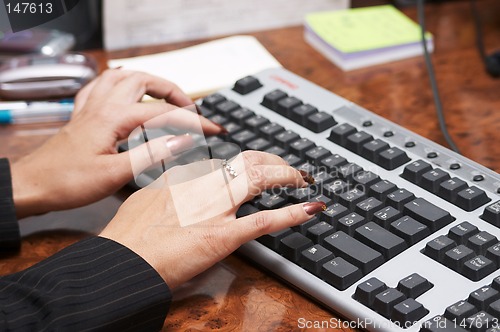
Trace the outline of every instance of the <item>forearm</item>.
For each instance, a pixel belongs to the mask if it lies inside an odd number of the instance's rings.
[[[6,331],[27,330],[94,330],[119,331],[132,330],[155,331],[161,329],[169,307],[171,296],[169,288],[153,268],[140,257],[127,248],[111,240],[98,237],[93,237],[71,246],[26,270],[18,273],[0,278],[0,327]]]

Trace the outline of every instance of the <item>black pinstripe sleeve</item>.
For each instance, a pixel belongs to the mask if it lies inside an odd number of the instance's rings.
[[[164,281],[148,263],[129,249],[109,239],[94,237],[74,244],[45,260],[21,272],[0,278],[0,331],[24,331],[28,330],[45,331],[156,331],[161,329],[171,301],[171,293]]]
[[[20,236],[18,222],[16,216],[12,193],[12,188],[9,160],[1,158],[0,161],[0,252],[13,251],[18,250],[20,246]]]

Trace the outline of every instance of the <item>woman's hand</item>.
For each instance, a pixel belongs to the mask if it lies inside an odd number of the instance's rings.
[[[76,97],[74,113],[68,124],[36,151],[13,164],[12,169],[13,194],[18,218],[52,211],[72,208],[92,203],[113,193],[133,178],[133,171],[130,159],[130,152],[117,153],[116,146],[117,142],[126,138],[135,128],[152,119],[175,109],[194,104],[175,84],[160,78],[142,73],[119,70],[108,70],[82,89]],[[148,148],[144,145],[138,147],[132,152],[135,157],[143,157],[144,161],[136,160],[138,165],[150,165],[146,148],[154,149],[155,160],[166,159],[192,145],[192,139],[185,136],[168,136],[151,141]],[[193,113],[206,135],[221,133],[221,127]],[[139,103],[144,94],[165,100],[165,103]]]
[[[318,202],[292,205],[276,210],[259,212],[248,216],[236,219],[235,214],[241,204],[267,189],[285,186],[303,187],[307,185],[307,175],[291,167],[283,160],[277,156],[258,151],[247,151],[238,155],[230,164],[237,176],[231,175],[226,168],[221,166],[221,160],[210,160],[172,168],[152,184],[131,195],[122,205],[116,215],[100,235],[123,244],[141,256],[156,269],[170,287],[174,288],[211,266],[228,255],[244,243],[264,234],[303,223],[326,208],[325,203]]]

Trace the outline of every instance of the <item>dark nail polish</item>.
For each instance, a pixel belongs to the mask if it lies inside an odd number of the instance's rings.
[[[229,133],[227,129],[223,126],[217,123],[212,121],[213,124],[217,126],[220,130],[219,134],[226,135]]]
[[[299,172],[301,175],[304,181],[311,185],[315,183],[315,181],[314,177],[307,172],[303,170],[299,170]]]
[[[320,202],[308,202],[310,203],[306,203],[303,207],[305,211],[308,215],[314,215],[321,212],[326,210],[327,208],[325,204],[326,203]]]

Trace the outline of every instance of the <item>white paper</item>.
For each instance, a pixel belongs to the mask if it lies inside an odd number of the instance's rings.
[[[349,7],[351,0],[203,0],[104,0],[104,44],[106,49],[111,50],[140,46],[204,38],[223,35],[240,33],[302,24],[305,15],[310,12],[325,10],[345,9]]]
[[[193,99],[231,85],[238,79],[269,68],[281,67],[280,63],[252,36],[233,36],[174,51],[123,59],[108,60],[108,67],[115,67],[121,66],[125,69],[142,71],[165,78],[175,83]]]

